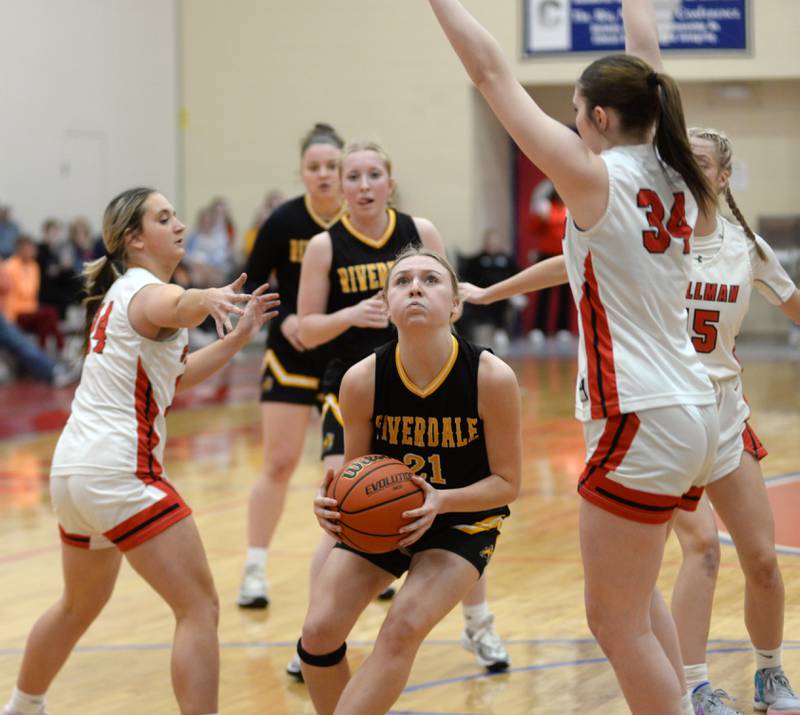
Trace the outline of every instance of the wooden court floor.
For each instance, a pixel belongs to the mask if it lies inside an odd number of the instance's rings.
[[[459,645],[461,614],[455,610],[436,628],[421,649],[406,689],[392,713],[414,715],[505,715],[573,713],[608,715],[627,712],[609,667],[586,627],[582,602],[582,574],[578,548],[576,479],[584,460],[581,432],[572,415],[574,363],[570,360],[530,359],[513,362],[524,391],[524,484],[489,571],[491,605],[513,661],[510,673],[489,677]],[[261,464],[259,409],[253,399],[221,400],[227,392],[220,387],[202,406],[172,412],[166,466],[171,477],[194,510],[210,559],[221,601],[221,712],[242,715],[280,715],[313,713],[303,685],[290,681],[284,672],[303,617],[307,593],[307,564],[319,534],[309,504],[321,475],[317,460],[318,434],[310,428],[303,461],[290,490],[288,507],[270,553],[270,608],[264,613],[242,612],[234,606],[243,559],[246,505],[251,481]],[[176,713],[167,673],[173,621],[168,608],[124,565],[112,602],[83,639],[48,695],[52,715],[112,715],[128,713]],[[57,431],[12,437],[0,442],[0,702],[14,683],[26,634],[35,618],[59,595],[61,582],[56,524],[47,498],[47,468]],[[800,686],[800,483],[794,475],[800,471],[800,361],[748,363],[745,378],[756,430],[771,453],[762,466],[776,493],[779,537],[785,547],[780,559],[787,591],[785,665]],[[750,712],[752,661],[742,617],[743,581],[732,547],[724,546],[708,657],[715,684],[735,694],[743,712]],[[377,601],[368,608],[352,634],[350,653],[355,666],[366,656],[388,606]],[[678,548],[671,542],[665,558],[661,585],[668,593],[679,563]],[[241,370],[256,372],[250,362]]]

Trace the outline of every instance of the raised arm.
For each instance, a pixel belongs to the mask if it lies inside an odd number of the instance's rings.
[[[158,337],[163,329],[172,329],[196,327],[209,316],[214,317],[219,338],[233,330],[229,314],[243,315],[244,311],[235,304],[250,301],[250,296],[239,292],[248,277],[243,273],[232,283],[221,288],[197,289],[184,289],[177,285],[169,284],[154,284],[143,287],[132,299],[129,306],[129,319],[135,330],[145,337],[154,338]]]
[[[645,61],[658,73],[664,70],[659,44],[656,20],[652,0],[622,0],[623,19],[625,32],[626,48],[626,53],[637,57]]]
[[[251,299],[234,329],[222,339],[188,355],[186,368],[177,387],[177,392],[185,391],[202,382],[228,363],[234,355],[252,341],[264,323],[276,316],[279,303],[278,293],[265,293],[269,285],[265,284],[254,290]]]
[[[570,209],[574,209],[588,194],[607,187],[607,174],[602,160],[590,152],[582,140],[567,127],[545,114],[517,81],[497,42],[467,11],[458,0],[429,0],[439,22],[470,77],[497,117],[521,149],[552,181]]]
[[[467,302],[486,305],[518,295],[548,288],[568,282],[565,260],[563,255],[549,258],[528,267],[511,277],[485,288],[480,288],[468,283],[460,284],[460,291],[463,299]]]

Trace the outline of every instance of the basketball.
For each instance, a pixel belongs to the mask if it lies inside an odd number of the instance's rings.
[[[331,482],[327,492],[328,496],[337,500],[342,530],[339,535],[342,541],[353,548],[368,553],[384,553],[396,549],[398,544],[406,535],[397,532],[410,521],[402,516],[403,512],[420,507],[424,501],[424,491],[411,480],[413,473],[408,466],[395,459],[381,455],[366,455],[348,462]]]

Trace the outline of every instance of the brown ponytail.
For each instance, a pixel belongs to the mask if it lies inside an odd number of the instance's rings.
[[[671,167],[681,175],[695,198],[701,211],[707,213],[716,203],[716,197],[693,154],[689,143],[680,93],[676,82],[670,75],[655,73],[660,90],[658,94],[658,112],[654,142],[662,159]]]
[[[578,89],[586,100],[589,113],[595,107],[613,108],[619,116],[622,131],[633,136],[647,137],[654,127],[653,144],[664,162],[681,175],[702,210],[710,209],[715,203],[715,196],[691,151],[687,136],[682,104],[677,84],[669,75],[654,72],[651,66],[635,55],[615,54],[600,58],[586,68],[578,81]]]
[[[693,127],[688,130],[688,136],[710,142],[714,147],[715,158],[720,171],[725,171],[730,175],[732,171],[732,147],[730,139],[724,132],[711,128],[703,128]],[[748,238],[754,242],[757,254],[763,260],[767,259],[766,253],[757,241],[756,237],[734,199],[729,185],[726,185],[724,192],[726,202],[737,221],[740,225]]]
[[[85,336],[84,347],[88,349],[90,333],[96,315],[105,295],[121,273],[114,264],[115,261],[123,265],[124,270],[126,239],[130,233],[136,233],[141,230],[144,213],[144,204],[149,196],[155,192],[154,188],[138,187],[121,193],[111,201],[104,212],[103,225],[103,242],[107,251],[107,255],[85,265],[82,275],[84,279]]]

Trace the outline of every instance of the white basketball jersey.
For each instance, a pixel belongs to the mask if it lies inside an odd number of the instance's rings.
[[[163,452],[166,439],[165,414],[173,399],[178,378],[184,372],[188,347],[188,331],[182,328],[165,341],[150,340],[137,333],[128,320],[128,310],[131,299],[144,286],[164,283],[144,268],[131,268],[114,283],[105,296],[92,325],[89,349],[84,365],[82,376],[73,401],[70,416],[56,447],[51,470],[53,476],[129,473],[146,480],[157,479],[163,475]]]
[[[691,340],[711,379],[716,382],[741,375],[741,367],[735,355],[735,341],[749,307],[753,286],[773,305],[779,305],[790,299],[797,289],[767,243],[759,237],[755,238],[766,254],[766,260],[759,258],[755,244],[740,227],[719,216],[716,233],[710,237],[697,237],[694,248],[691,277],[685,296]],[[719,249],[711,255],[703,252],[704,243],[719,245]]]
[[[697,215],[696,203],[681,176],[660,162],[652,145],[619,146],[602,153],[609,175],[608,209],[592,228],[582,232],[568,216],[564,251],[571,290],[579,312],[579,366],[576,391],[576,417],[580,420],[600,419],[633,411],[678,404],[714,404],[714,391],[687,334],[684,294],[691,267],[690,239]]]

